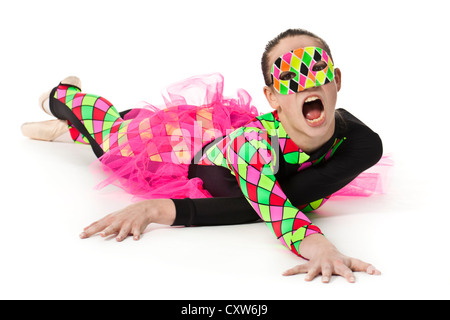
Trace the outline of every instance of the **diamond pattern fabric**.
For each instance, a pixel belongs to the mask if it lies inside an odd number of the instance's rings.
[[[277,157],[283,156],[288,163],[300,165],[299,171],[329,159],[345,139],[337,139],[327,153],[314,161],[310,161],[310,156],[301,150],[289,137],[285,131],[275,111],[258,117],[244,127],[238,129],[217,143],[206,151],[201,164],[210,164],[227,167],[235,176],[244,195],[255,210],[282,243],[300,257],[299,245],[306,236],[316,233],[322,233],[320,229],[312,223],[304,213],[315,210],[325,203],[328,198],[321,199],[297,208],[289,200],[281,188],[275,177]],[[278,156],[278,146],[282,154]]]
[[[127,137],[123,135],[129,122],[123,121],[115,107],[108,101],[102,97],[90,94],[81,93],[79,89],[75,87],[60,84],[55,92],[55,98],[67,105],[86,128],[91,135],[104,151],[106,152],[113,146],[117,145]],[[89,141],[69,122],[69,128],[72,139],[77,143],[89,144]],[[130,151],[124,151],[124,154],[130,155]]]

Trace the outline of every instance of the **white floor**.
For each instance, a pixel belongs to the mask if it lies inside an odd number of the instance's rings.
[[[442,11],[400,1],[388,11],[382,6],[355,7],[359,14],[351,15],[332,1],[325,17],[339,19],[325,27],[310,17],[294,26],[310,29],[328,38],[335,56],[347,71],[338,106],[344,106],[382,135],[386,151],[392,154],[396,163],[392,171],[389,191],[386,195],[360,199],[336,199],[326,204],[312,219],[343,252],[374,264],[384,273],[376,277],[358,273],[356,284],[348,284],[341,278],[334,278],[330,284],[322,284],[319,279],[309,283],[303,281],[303,276],[281,277],[283,271],[302,262],[279,243],[263,224],[193,228],[174,228],[152,225],[140,241],[127,240],[121,243],[96,237],[80,241],[78,235],[84,226],[101,217],[128,204],[130,198],[115,188],[99,191],[92,190],[99,180],[88,171],[95,158],[89,147],[71,144],[32,141],[20,136],[21,122],[50,119],[36,108],[37,96],[69,74],[81,75],[87,91],[101,94],[115,102],[121,110],[142,99],[161,101],[159,91],[172,82],[197,73],[223,71],[227,80],[226,91],[231,92],[238,87],[245,87],[255,97],[255,105],[267,107],[263,100],[259,73],[249,79],[247,75],[259,72],[257,63],[246,65],[240,58],[257,61],[265,42],[286,28],[287,23],[279,23],[276,30],[268,25],[267,3],[262,1],[253,25],[263,31],[251,38],[258,44],[246,46],[249,25],[242,20],[254,8],[249,5],[243,6],[237,18],[237,26],[228,30],[223,22],[205,31],[223,36],[220,43],[210,40],[206,43],[195,36],[203,28],[199,22],[191,26],[182,13],[185,2],[175,2],[181,7],[176,16],[178,28],[166,29],[166,37],[173,37],[164,47],[156,45],[162,35],[150,32],[165,20],[158,13],[171,9],[168,4],[142,11],[143,2],[123,8],[114,2],[97,2],[88,6],[93,10],[84,12],[85,3],[72,7],[54,1],[30,2],[28,13],[22,16],[18,4],[1,5],[0,29],[12,31],[3,35],[7,50],[1,52],[1,113],[9,119],[2,128],[2,135],[9,135],[2,150],[0,260],[0,299],[450,299],[449,238],[447,231],[450,221],[447,205],[449,172],[446,164],[449,154],[443,142],[448,140],[449,107],[445,81],[438,74],[448,74],[449,68],[442,55],[450,50],[448,42],[439,32],[449,28]],[[390,57],[389,63],[381,62],[375,49],[388,44],[401,54]],[[92,23],[57,29],[72,16],[83,14],[92,19]],[[181,47],[177,66],[155,64]],[[212,25],[214,12],[221,8],[204,7],[206,22]],[[195,60],[208,48],[217,54],[216,58]],[[397,23],[404,4],[408,4],[410,15]],[[424,38],[443,53],[435,55],[424,45]],[[357,45],[366,55],[349,55],[351,46]],[[225,34],[232,33],[239,49],[237,54]],[[56,17],[56,4],[66,10],[66,17]],[[417,26],[416,20],[427,18],[426,28]],[[127,25],[117,18],[134,15]],[[384,24],[377,24],[374,17],[382,15]],[[417,61],[424,56],[429,58],[424,66]],[[186,49],[189,42],[198,50]],[[389,77],[387,69],[396,75]]]
[[[0,297],[4,298],[123,299],[284,299],[349,298],[360,299],[449,298],[450,275],[445,270],[449,262],[446,229],[450,219],[439,202],[433,201],[426,182],[419,177],[410,178],[398,163],[393,172],[390,194],[362,199],[330,201],[313,220],[343,252],[373,263],[383,272],[382,276],[357,275],[357,283],[349,284],[337,277],[327,286],[317,280],[310,283],[303,282],[303,276],[284,278],[280,273],[302,261],[286,250],[262,224],[217,227],[175,228],[152,225],[140,241],[127,240],[121,243],[97,237],[81,241],[78,236],[84,226],[108,213],[129,204],[128,197],[115,189],[93,191],[96,181],[87,168],[94,159],[88,147],[67,144],[32,141],[16,136],[14,140],[19,155],[12,169],[22,171],[21,178],[8,180],[3,191],[2,230],[0,237],[2,256]]]

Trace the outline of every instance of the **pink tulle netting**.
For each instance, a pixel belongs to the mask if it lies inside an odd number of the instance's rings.
[[[376,194],[382,194],[386,193],[389,187],[389,170],[394,164],[392,157],[389,153],[388,155],[383,155],[379,162],[359,175],[351,182],[343,188],[332,195],[335,196],[346,196],[367,197]]]
[[[244,125],[259,114],[257,110],[251,103],[251,97],[245,90],[239,89],[235,98],[227,98],[223,96],[224,79],[219,73],[203,76],[193,77],[168,87],[164,96],[165,105],[158,107],[145,103],[141,103],[138,108],[134,109],[125,116],[124,121],[130,121],[126,135],[128,141],[119,148],[112,149],[99,159],[103,169],[109,177],[96,187],[102,188],[110,184],[117,185],[127,192],[139,198],[200,198],[211,197],[208,191],[203,188],[203,182],[198,178],[188,179],[188,167],[194,155],[198,153],[205,144],[219,137],[223,136]],[[132,156],[123,156],[128,150],[133,152]],[[148,134],[140,134],[146,130]]]
[[[235,98],[227,98],[223,96],[224,79],[219,73],[203,76],[193,77],[168,87],[163,97],[165,105],[157,107],[147,103],[142,103],[126,115],[124,121],[130,121],[126,135],[127,141],[121,143],[121,148],[113,148],[100,158],[101,169],[108,176],[95,188],[99,189],[111,184],[119,187],[135,196],[135,200],[162,198],[200,198],[211,197],[210,193],[204,189],[202,180],[198,178],[188,179],[188,170],[191,159],[206,144],[216,138],[221,137],[244,125],[260,113],[251,103],[251,97],[245,90],[239,89]],[[392,163],[391,156],[383,156],[379,163],[361,174],[347,186],[334,194],[334,196],[368,196],[386,191],[387,172]],[[93,171],[98,171],[98,167],[92,166]]]

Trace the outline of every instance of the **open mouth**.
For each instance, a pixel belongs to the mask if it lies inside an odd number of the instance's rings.
[[[324,123],[325,117],[324,107],[322,102],[320,98],[317,96],[311,96],[306,99],[303,105],[303,114],[309,126],[318,126]]]

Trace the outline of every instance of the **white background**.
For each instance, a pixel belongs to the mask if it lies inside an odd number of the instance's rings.
[[[265,1],[134,1],[2,1],[0,5],[0,93],[2,154],[1,165],[0,299],[446,299],[450,298],[448,181],[448,126],[449,30],[448,9],[444,1]],[[382,136],[386,153],[391,153],[395,161],[388,194],[369,198],[330,201],[312,219],[344,253],[371,262],[384,273],[379,278],[357,273],[357,283],[348,285],[342,278],[333,278],[330,284],[322,284],[319,278],[310,283],[303,281],[304,276],[281,277],[283,271],[303,262],[283,247],[263,224],[194,228],[174,228],[152,225],[140,241],[127,240],[122,243],[97,237],[81,241],[77,236],[85,225],[129,204],[129,197],[114,188],[98,191],[92,189],[100,181],[87,168],[96,160],[89,147],[71,144],[38,142],[21,137],[20,126],[23,122],[51,119],[37,107],[37,97],[70,74],[82,78],[84,91],[103,95],[123,111],[144,100],[157,105],[162,104],[161,91],[169,84],[197,74],[220,72],[225,76],[225,94],[231,96],[237,88],[244,88],[253,96],[255,105],[262,111],[270,111],[262,93],[263,81],[260,69],[260,58],[266,42],[289,27],[307,29],[325,38],[331,47],[336,66],[342,70],[343,86],[338,99],[338,107],[345,107]]]

